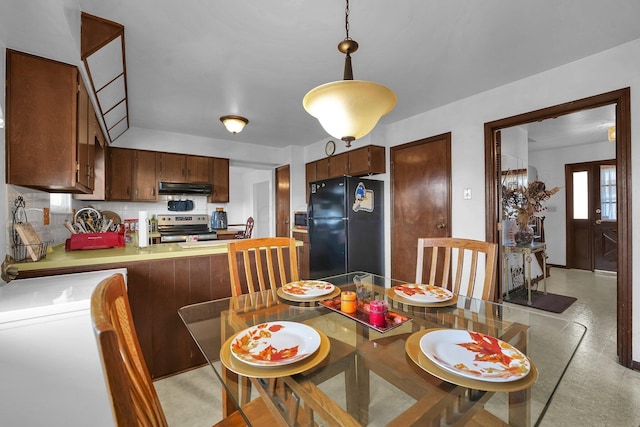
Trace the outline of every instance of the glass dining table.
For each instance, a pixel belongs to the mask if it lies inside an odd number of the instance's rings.
[[[179,314],[194,340],[222,383],[223,415],[228,415],[260,395],[280,425],[400,426],[463,425],[535,426],[542,420],[556,390],[586,331],[586,326],[538,310],[459,296],[428,294],[432,290],[362,271],[320,279],[320,283],[303,281],[293,286],[190,305],[179,309]],[[355,310],[340,298],[356,295]],[[384,310],[381,319],[377,310],[382,306]]]

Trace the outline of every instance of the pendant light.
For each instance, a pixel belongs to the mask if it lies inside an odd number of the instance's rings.
[[[382,116],[390,112],[394,107],[397,101],[396,96],[392,90],[378,83],[353,79],[351,56],[358,48],[358,43],[349,37],[349,0],[346,0],[345,21],[346,38],[338,44],[338,50],[345,55],[345,62],[343,80],[331,82],[318,86],[307,93],[303,99],[303,106],[308,113],[318,119],[325,131],[334,137],[345,141],[346,147],[350,147],[353,140],[358,139],[368,134],[376,125]]]
[[[242,131],[246,124],[248,124],[248,119],[241,116],[233,115],[227,115],[220,117],[220,120],[229,132],[233,134],[236,134]]]

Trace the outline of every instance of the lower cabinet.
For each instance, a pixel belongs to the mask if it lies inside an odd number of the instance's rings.
[[[310,278],[310,263],[309,259],[310,255],[310,250],[309,237],[307,232],[292,231],[292,237],[298,240],[303,242],[303,245],[299,248],[298,252],[299,276],[301,280],[305,280]]]

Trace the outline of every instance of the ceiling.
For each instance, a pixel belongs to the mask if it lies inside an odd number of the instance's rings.
[[[342,78],[344,56],[337,51],[337,44],[345,37],[344,0],[206,0],[41,0],[0,2],[0,39],[7,47],[79,64],[79,11],[83,11],[122,24],[125,28],[127,78],[130,126],[280,147],[292,145],[304,146],[329,138],[317,121],[303,110],[302,98],[312,87]],[[459,0],[351,0],[350,35],[361,47],[353,56],[354,78],[382,83],[395,91],[399,99],[395,109],[380,121],[390,123],[564,64],[640,37],[640,3],[636,0],[516,0],[463,1]],[[243,115],[250,121],[245,130],[235,136],[228,133],[217,118],[227,114]]]

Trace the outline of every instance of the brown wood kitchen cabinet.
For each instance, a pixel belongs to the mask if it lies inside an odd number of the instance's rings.
[[[165,182],[186,182],[186,157],[184,154],[168,153],[163,152],[159,153],[159,163],[158,180]]]
[[[210,182],[209,175],[209,158],[202,156],[197,156],[187,155],[186,158],[186,182],[195,183],[205,183]]]
[[[300,247],[298,253],[299,272],[299,276],[301,280],[305,280],[310,279],[310,249],[309,236],[307,232],[292,230],[292,237],[298,240],[303,242],[303,246]]]
[[[337,177],[347,175],[349,174],[349,152],[346,152],[333,156],[329,158],[329,168],[328,177]]]
[[[158,197],[157,194],[157,178],[156,174],[157,162],[157,153],[152,151],[136,150],[110,147],[109,152],[107,170],[107,199],[115,201],[156,201]]]
[[[213,158],[209,158],[209,181],[212,185],[212,194],[208,198],[208,202],[213,203],[229,203],[229,159],[223,158]]]
[[[90,115],[94,113],[87,92],[77,67],[72,65],[8,49],[6,53],[7,70],[6,83],[6,183],[53,192],[91,193],[93,188],[93,139],[89,137]]]
[[[355,176],[364,176],[372,174],[381,174],[386,172],[386,168],[385,147],[379,146],[369,145],[348,152],[349,158],[348,175]]]

